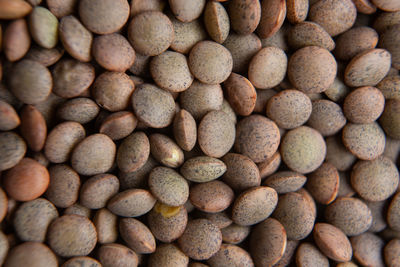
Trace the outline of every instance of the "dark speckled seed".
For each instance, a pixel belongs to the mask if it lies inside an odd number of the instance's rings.
[[[378,42],[378,36],[377,32],[373,29],[365,26],[361,27],[355,27],[347,31],[338,37],[336,43],[335,55],[338,59],[345,60],[349,60],[361,52],[367,50],[375,48]]]
[[[58,212],[54,205],[47,200],[42,198],[39,198],[34,200],[23,203],[16,211],[14,217],[14,228],[19,238],[23,241],[27,241],[44,242],[46,235],[48,227],[52,221],[58,217]]]
[[[182,236],[178,239],[178,243],[182,251],[188,256],[193,259],[198,260],[205,260],[210,258],[219,251],[222,241],[222,236],[221,232],[218,227],[213,224],[207,219],[194,219],[196,220],[189,221],[185,231]]]
[[[44,244],[39,242],[26,242],[12,248],[8,254],[6,262],[5,261],[4,266],[10,267],[29,266],[41,266],[54,267],[58,266],[57,258],[53,251],[48,247]]]
[[[223,92],[220,84],[212,85],[205,84],[195,80],[191,86],[185,91],[180,94],[180,107],[186,110],[197,120],[201,119],[206,113],[212,110],[220,110],[222,106],[223,100]]]
[[[291,263],[299,243],[299,241],[287,240],[286,248],[284,253],[282,257],[274,266],[275,267],[285,267],[289,265]]]
[[[48,230],[48,242],[51,249],[58,255],[63,257],[82,256],[88,255],[94,248],[97,242],[97,235],[95,227],[90,220],[83,216],[75,215],[65,215],[53,221]]]
[[[267,118],[263,116],[259,115],[252,115],[242,119],[237,125],[237,135],[234,148],[236,152],[247,156],[251,159],[256,163],[261,162],[270,157],[277,151],[280,141],[280,135],[279,130],[277,126],[274,122]]]
[[[131,113],[133,112],[123,111],[113,113],[108,116],[103,120],[99,129],[99,133],[105,134],[113,140],[117,140],[122,139],[126,137],[131,134],[136,127],[138,122],[137,118]]]
[[[267,177],[264,182],[263,185],[268,186],[276,190],[278,194],[283,194],[285,193],[297,191],[299,189],[304,185],[307,180],[307,178],[303,175],[302,174],[290,171],[282,171],[271,175],[271,176]]]
[[[61,19],[59,27],[59,31],[60,39],[63,45],[66,50],[70,55],[78,60],[85,62],[90,61],[92,56],[91,51],[93,36],[91,32],[85,28],[82,24],[78,19],[71,15],[70,16],[66,16]]]
[[[249,65],[248,73],[248,77],[251,82],[256,88],[263,89],[270,89],[278,85],[285,78],[287,67],[287,57],[284,51],[277,47],[272,46],[268,46],[263,48],[256,53],[252,58]]]
[[[77,256],[79,257],[74,257],[70,259],[61,265],[61,267],[100,267],[102,266],[101,263],[94,259],[90,257],[84,256]]]
[[[191,187],[190,192],[190,200],[193,205],[198,209],[205,212],[220,212],[228,208],[234,199],[234,193],[232,189],[227,185],[219,180],[214,180],[216,181],[212,181],[195,185]]]
[[[318,131],[306,126],[301,126],[286,133],[286,134],[283,138],[281,145],[281,153],[282,159],[288,167],[294,171],[302,173],[308,173],[313,171],[319,167],[325,159],[326,153],[326,145],[324,139]]]
[[[228,101],[232,107],[238,115],[246,116],[250,115],[253,111],[256,103],[257,94],[255,89],[251,82],[245,77],[235,73],[232,73],[229,77],[224,83],[225,93],[226,91]]]
[[[261,49],[261,42],[259,38],[256,34],[252,34],[242,35],[231,32],[223,44],[227,49],[231,52],[233,60],[233,67],[232,71],[238,73],[244,73],[248,70],[248,65],[254,54]]]
[[[104,68],[110,71],[124,72],[134,63],[135,59],[135,52],[125,37],[117,33],[112,34],[104,35],[99,36],[94,39],[92,48],[93,50],[93,55],[96,61]]]
[[[261,9],[260,2],[256,0],[233,0],[229,2],[229,15],[231,22],[231,26],[234,31],[242,35],[249,34],[255,31],[260,21],[261,15]]]
[[[153,235],[147,226],[138,220],[131,218],[124,218],[120,220],[119,227],[119,231],[122,238],[127,244],[127,245],[137,253],[142,254],[146,254],[153,253],[156,248],[156,243],[155,239]]]
[[[302,243],[298,248],[296,254],[296,265],[299,267],[315,266],[324,267],[329,267],[329,261],[327,257],[323,254],[321,253],[319,249],[312,244],[307,242],[306,243]]]
[[[102,0],[96,3],[89,0],[84,0],[79,2],[79,15],[82,22],[89,30],[97,34],[105,34],[112,33],[117,31],[124,26],[129,17],[129,5],[128,1],[124,0]]]
[[[218,84],[224,82],[228,78],[231,73],[233,65],[233,61],[232,56],[228,49],[221,45],[215,42],[209,41],[201,41],[194,46],[190,52],[189,56],[188,63],[190,70],[194,76],[196,78],[202,82],[208,84]]]
[[[109,174],[100,174],[90,178],[83,183],[80,192],[80,204],[88,208],[93,209],[99,209],[105,207],[108,200],[113,196],[119,191],[119,181],[117,177],[113,175]]]
[[[137,267],[139,260],[137,254],[132,250],[127,247],[120,244],[113,243],[109,244],[105,244],[99,248],[98,253],[98,258],[101,263],[101,266],[105,267],[120,266],[126,266]]]
[[[227,171],[225,173],[222,178],[223,181],[230,186],[233,190],[241,192],[252,187],[259,186],[261,182],[260,174],[257,166],[251,159],[246,156],[240,154],[234,153],[227,153],[222,159],[226,166]]]
[[[125,172],[119,171],[119,173],[118,177],[120,181],[120,185],[122,190],[133,188],[147,188],[148,176],[150,172],[154,167],[158,166],[158,162],[156,162],[150,155],[148,159],[146,162],[142,167],[135,171],[131,172]]]
[[[245,226],[249,225],[253,225],[262,221],[269,217],[276,207],[278,200],[278,196],[277,192],[273,189],[269,187],[263,186],[259,186],[247,190],[238,196],[235,201],[232,208],[232,220],[237,224]]]
[[[342,142],[341,137],[340,135],[337,135],[326,138],[327,153],[326,158],[326,162],[328,162],[332,164],[340,171],[346,171],[350,169],[356,160],[356,157],[345,148]]]
[[[50,71],[46,67],[39,63],[35,61],[25,59],[20,61],[14,65],[11,72],[9,76],[8,82],[11,92],[21,101],[26,104],[37,104],[46,100],[50,95],[53,84],[52,77]]]
[[[338,228],[330,224],[324,223],[317,223],[314,228],[313,235],[315,241],[317,246],[321,250],[324,255],[331,259],[339,262],[343,262],[350,261],[352,257],[352,246],[349,240],[345,234]]]
[[[170,46],[172,50],[182,53],[187,54],[196,43],[207,38],[207,34],[200,19],[194,20],[186,23],[179,21],[174,15],[170,14],[168,16],[172,22],[175,33],[175,37],[173,41]]]
[[[155,238],[160,241],[166,243],[172,242],[178,238],[182,235],[186,227],[188,219],[187,211],[184,206],[178,207],[173,207],[165,205],[157,202],[153,209],[149,212],[147,216],[148,220],[148,225]]]
[[[308,175],[308,179],[306,187],[313,197],[317,202],[325,205],[330,203],[335,200],[339,190],[340,181],[339,176],[338,170],[330,163],[325,162],[315,171]]]
[[[233,223],[232,224],[226,227],[221,229],[223,242],[231,244],[238,244],[242,242],[247,238],[250,233],[251,229],[251,226],[244,226]]]
[[[358,54],[350,61],[346,67],[344,74],[344,79],[347,86],[353,87],[370,86],[374,86],[380,82],[386,75],[390,69],[391,63],[391,54],[387,50],[383,49],[371,49],[362,52]]]
[[[202,182],[207,182],[218,178],[226,172],[227,168],[223,161],[215,158],[204,156],[200,156],[198,157],[194,157],[187,160],[185,162],[181,168],[180,172],[187,180],[199,183]]]
[[[63,59],[57,63],[52,71],[53,79],[54,83],[53,92],[59,96],[65,98],[70,98],[78,96],[88,89],[93,82],[95,78],[95,71],[93,66],[87,63],[84,63],[77,60],[71,59]]]
[[[167,136],[162,134],[155,133],[150,135],[149,139],[150,145],[150,150],[153,157],[162,164],[168,167],[175,168],[179,167],[184,161],[184,155],[181,149],[171,138]]]
[[[331,36],[335,36],[351,28],[356,20],[357,14],[357,10],[355,6],[351,0],[322,0],[324,1],[319,1],[310,7],[308,19],[322,26]]]
[[[60,118],[67,121],[73,121],[78,122],[82,124],[85,124],[93,120],[99,113],[100,109],[98,105],[93,100],[89,98],[80,97],[78,98],[74,98],[67,101],[62,104],[58,107],[57,113]]]
[[[310,99],[307,95],[300,91],[296,90],[284,90],[274,96],[270,98],[267,104],[266,115],[271,119],[281,128],[286,129],[291,129],[296,128],[304,124],[309,118],[311,114],[313,106]]]
[[[221,111],[211,111],[204,116],[199,125],[198,130],[198,140],[200,147],[205,154],[211,157],[219,158],[226,154],[232,147],[235,141],[235,136],[236,132],[234,123],[225,112]]]
[[[186,180],[178,173],[174,170],[166,167],[156,167],[150,172],[148,180],[149,188],[152,193],[158,200],[164,204],[175,207],[184,205],[187,200],[189,196],[189,186]]]
[[[301,240],[308,236],[311,232],[313,228],[315,220],[316,215],[313,211],[312,207],[305,197],[298,193],[292,192],[280,196],[279,199],[278,204],[272,216],[278,220],[284,226],[287,233],[288,239],[295,240]]]
[[[343,110],[346,117],[350,122],[360,124],[371,123],[378,119],[381,115],[384,109],[385,105],[385,100],[384,96],[380,90],[374,87],[362,87],[353,91],[349,94],[346,97],[343,104]]]
[[[132,103],[133,109],[135,113],[139,120],[143,122],[148,126],[155,128],[162,128],[168,126],[173,120],[175,113],[175,103],[173,98],[171,94],[151,84],[142,84],[137,87],[132,96]]]
[[[128,38],[134,49],[141,54],[149,56],[155,56],[160,54],[167,50],[171,44],[174,38],[174,31],[173,26],[171,22],[167,16],[161,12],[157,11],[147,11],[139,14],[134,17],[129,24],[128,29]]]
[[[61,208],[67,208],[72,205],[78,200],[81,181],[79,176],[77,172],[73,170],[70,166],[62,164],[58,164],[50,166],[49,170],[50,178],[50,183],[47,189],[46,194],[47,199],[51,201],[56,207]]]
[[[98,237],[98,243],[103,244],[111,243],[116,241],[118,237],[118,217],[112,213],[107,208],[104,208],[97,210],[93,218],[93,224],[95,225]]]
[[[365,160],[371,160],[375,159],[380,156],[384,152],[385,142],[385,135],[383,131],[380,126],[376,123],[364,124],[356,124],[348,123],[343,129],[342,135],[342,139],[345,146],[350,152],[360,159]]]
[[[399,265],[400,263],[400,239],[394,239],[389,242],[386,245],[384,249],[384,259],[388,267],[395,267]]]
[[[334,102],[329,100],[322,99],[320,100],[316,100],[312,102],[312,112],[307,124],[318,131],[324,136],[330,136],[335,134],[343,128],[346,123],[346,119],[344,115],[340,106]]]
[[[149,191],[142,189],[131,189],[129,190],[123,191],[114,196],[108,203],[107,207],[110,211],[119,216],[128,217],[137,217],[145,214],[152,209],[156,202],[156,200]]]
[[[27,147],[25,142],[20,136],[13,132],[2,132],[0,135],[0,150],[4,152],[0,154],[0,171],[8,169],[16,165],[24,156],[26,152]]]
[[[288,42],[292,48],[297,49],[307,46],[319,46],[328,50],[328,51],[332,51],[335,47],[335,43],[331,36],[327,33],[323,27],[316,23],[307,21],[304,21],[293,26],[290,31],[288,37]]]
[[[129,105],[130,100],[132,93],[135,89],[135,86],[133,82],[126,73],[119,72],[105,72],[98,76],[93,85],[92,93],[94,98],[100,107],[112,112],[117,111],[125,110]]]
[[[400,100],[394,99],[393,99],[386,102],[385,108],[379,121],[383,128],[387,134],[389,136],[395,139],[400,139]]]
[[[229,215],[227,210],[222,212],[215,213],[211,213],[203,212],[204,219],[205,218],[209,220],[219,228],[222,230],[222,229],[227,227],[231,225],[233,222],[230,217],[230,213]]]
[[[145,133],[141,132],[134,132],[123,140],[118,149],[117,154],[117,159],[116,159],[119,169],[124,172],[131,172],[136,171],[144,165],[148,159],[150,154],[150,145],[149,140]]]
[[[166,90],[172,92],[180,92],[184,91],[189,88],[193,81],[193,76],[190,72],[187,61],[186,57],[182,54],[176,52],[170,51],[165,51],[165,52],[153,58],[150,63],[150,70],[152,77],[157,85]]]
[[[148,266],[151,267],[157,267],[161,266],[166,267],[187,267],[189,262],[189,259],[176,245],[172,244],[164,244],[157,246],[156,251],[149,257]]]
[[[296,51],[290,58],[288,66],[288,77],[291,83],[298,89],[306,93],[320,93],[326,91],[333,83],[337,73],[337,64],[335,59],[329,51],[323,48],[315,46],[307,46]]]
[[[111,169],[115,161],[116,147],[115,143],[107,136],[102,134],[93,134],[80,142],[74,149],[71,156],[71,165],[79,174],[86,175],[94,175],[104,173]]]
[[[256,266],[272,266],[279,261],[282,257],[284,253],[286,247],[287,241],[287,235],[284,227],[277,219],[269,218],[254,227],[250,239],[250,252]]]
[[[369,229],[372,223],[372,215],[371,211],[367,205],[362,201],[356,198],[339,198],[332,203],[325,209],[325,217],[328,222],[342,230],[347,236],[356,236],[363,233]]]
[[[391,201],[388,209],[387,218],[388,223],[392,229],[399,231],[400,231],[400,193],[397,193],[393,198]]]
[[[290,22],[294,24],[301,22],[305,20],[307,16],[309,8],[309,1],[305,0],[289,0],[286,2],[287,10],[287,17]]]
[[[173,124],[173,130],[175,139],[177,143],[183,150],[188,151],[192,150],[196,143],[197,139],[197,128],[196,123],[193,117],[189,112],[182,108],[175,116]]]
[[[240,266],[253,267],[254,265],[253,261],[251,257],[247,251],[235,245],[226,244],[222,244],[220,249],[214,256],[210,258],[207,262],[211,267],[226,266]]]
[[[395,193],[399,183],[399,173],[394,163],[389,159],[383,156],[374,160],[366,161],[358,161],[354,166],[351,175],[351,184],[355,191],[364,199],[370,201],[381,201],[387,199]]]
[[[285,19],[286,15],[286,2],[281,0],[271,0],[267,1],[261,1],[261,17],[260,22],[257,29],[258,34],[262,39],[270,37],[274,35],[281,27]]]
[[[353,255],[356,260],[363,266],[385,267],[385,265],[383,260],[382,253],[385,243],[380,237],[368,232],[351,238],[351,243],[353,250]]]

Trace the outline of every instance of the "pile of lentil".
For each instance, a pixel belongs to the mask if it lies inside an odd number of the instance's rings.
[[[0,266],[11,267],[136,267],[245,267],[290,266],[309,267],[400,266],[400,193],[398,168],[400,163],[400,0],[46,0],[0,0]]]

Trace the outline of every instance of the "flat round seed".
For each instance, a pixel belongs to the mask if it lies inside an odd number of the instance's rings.
[[[289,131],[284,137],[282,141],[281,148],[281,152],[282,160],[287,164],[289,168],[295,171],[302,173],[307,173],[311,172],[315,170],[321,165],[325,158],[326,154],[326,145],[324,140],[321,134],[315,130],[306,126],[302,126],[295,129]]]
[[[102,134],[95,134],[86,138],[79,143],[74,149],[71,156],[71,164],[74,169],[79,173],[83,175],[94,175],[106,172],[111,168],[114,162],[115,158],[116,150],[116,146],[114,142],[107,136]]]
[[[276,124],[271,120],[263,116],[259,115],[252,115],[242,119],[237,125],[237,131],[235,143],[234,147],[235,151],[248,157],[256,163],[261,162],[270,157],[277,151],[280,141],[280,135],[279,130]]]
[[[211,182],[202,183],[191,187],[190,192],[190,200],[193,205],[198,209],[202,211],[211,213],[220,212],[228,208],[234,199],[234,192],[229,186],[224,183],[220,181],[209,181]]]
[[[280,222],[285,228],[287,235],[288,239],[295,240],[301,240],[305,238],[310,234],[313,229],[316,216],[314,212],[313,208],[309,201],[302,195],[298,193],[294,192],[290,192],[279,197],[278,204],[272,216]]]
[[[337,64],[335,59],[329,51],[323,48],[315,46],[308,46],[298,50],[290,57],[287,70],[289,79],[294,86],[305,93],[320,93],[325,91],[333,84],[337,71]]]
[[[306,186],[308,190],[316,201],[322,204],[328,204],[335,200],[339,190],[340,179],[338,170],[330,163],[325,162],[316,170],[308,176],[307,184]]]
[[[352,257],[352,246],[349,240],[343,232],[339,229],[332,225],[325,223],[317,223],[314,228],[313,235],[315,241],[319,249],[329,258],[336,261],[340,262],[344,262],[349,261]]]
[[[374,86],[380,82],[384,78],[388,72],[390,68],[391,62],[391,54],[387,50],[383,49],[371,49],[362,52],[358,54],[350,61],[345,70],[344,79],[347,86],[353,87],[370,86]]]
[[[210,258],[219,251],[222,241],[222,236],[221,232],[218,227],[213,224],[207,219],[198,219],[189,221],[185,231],[182,236],[178,240],[179,246],[184,253],[191,258],[197,260],[205,260]]]
[[[300,91],[296,90],[284,90],[270,98],[267,104],[266,112],[267,116],[277,123],[280,128],[287,129],[291,129],[296,128],[304,124],[309,118],[312,113],[313,106],[310,99],[307,95]]]
[[[344,32],[352,27],[355,22],[357,15],[357,10],[355,4],[350,0],[325,0],[323,1],[319,1],[311,6],[309,12],[309,20],[310,20],[322,26],[332,37]]]
[[[279,261],[282,257],[286,248],[287,241],[287,237],[285,229],[283,225],[277,220],[272,218],[268,218],[256,226],[253,231],[250,238],[250,252],[255,262],[256,266],[272,266]]]
[[[383,154],[385,145],[385,135],[383,131],[379,125],[376,122],[368,124],[356,124],[348,123],[343,129],[342,133],[342,137],[343,143],[348,150],[353,154],[360,159],[365,160],[372,160],[378,157]]]
[[[233,65],[233,61],[232,56],[228,49],[221,45],[215,42],[209,41],[201,41],[194,46],[190,52],[188,61],[189,67],[194,77],[204,83],[209,84],[216,84],[224,82],[228,78],[231,73]]]
[[[150,56],[154,56],[158,55],[162,53],[169,48],[174,39],[174,31],[173,26],[169,18],[161,12],[157,11],[147,11],[139,14],[133,18],[129,24],[128,29],[128,38],[134,49],[139,53],[143,55]],[[126,0],[123,1],[127,2]]]
[[[356,236],[365,232],[369,229],[372,223],[372,215],[371,211],[367,205],[359,199],[355,198],[338,198],[326,208],[325,213],[325,217],[328,222],[342,230],[347,236]]]
[[[264,220],[269,217],[274,210],[277,205],[278,200],[278,196],[276,191],[269,187],[263,186],[259,186],[247,190],[237,197],[233,205],[232,210],[232,220],[236,223],[243,226],[253,225],[258,223]]]
[[[92,222],[84,216],[74,215],[65,215],[53,221],[48,230],[48,242],[51,249],[58,255],[63,257],[82,256],[88,255],[94,248],[97,242],[97,235],[96,230]]]
[[[240,154],[232,153],[227,153],[222,159],[226,166],[226,171],[222,177],[222,180],[230,186],[234,191],[240,192],[248,189],[252,187],[259,186],[261,182],[260,173],[255,163],[251,159],[246,156]]]
[[[233,122],[224,111],[211,111],[204,116],[199,125],[198,130],[198,141],[201,148],[204,153],[209,156],[219,158],[226,154],[232,147],[235,141],[235,137],[236,133],[235,126]]]
[[[279,48],[275,47],[265,47],[256,53],[251,60],[249,65],[248,74],[249,79],[256,88],[263,89],[269,89],[274,87],[278,85],[284,78],[286,74],[287,64],[287,57],[284,51]]]
[[[92,32],[98,34],[107,34],[115,32],[119,30],[124,26],[127,21],[129,17],[130,10],[128,1],[124,0],[103,0],[94,2],[89,0],[84,0],[79,2],[79,14],[83,24]]]
[[[381,267],[385,266],[382,255],[382,251],[384,246],[384,241],[379,237],[371,233],[365,233],[351,238],[351,242],[353,249],[353,254],[355,259],[363,265],[367,265]]]

